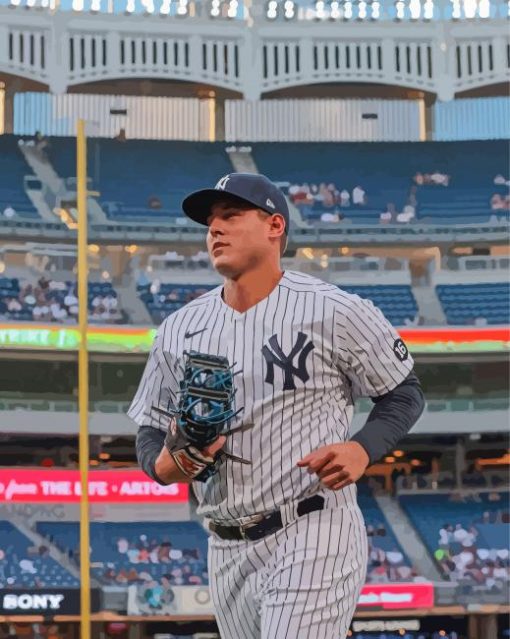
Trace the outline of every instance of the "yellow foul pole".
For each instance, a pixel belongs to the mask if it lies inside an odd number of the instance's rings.
[[[80,119],[77,124],[77,197],[78,219],[77,231],[78,241],[78,279],[79,325],[80,339],[78,368],[79,390],[79,460],[81,484],[80,515],[80,562],[81,584],[80,598],[81,602],[81,622],[80,639],[90,639],[91,634],[90,619],[90,557],[88,480],[89,452],[88,425],[88,413],[89,395],[87,334],[88,314],[88,276],[87,253],[88,248],[87,229],[87,171],[85,121]]]

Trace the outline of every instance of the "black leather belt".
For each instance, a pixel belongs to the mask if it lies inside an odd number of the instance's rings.
[[[255,541],[279,530],[283,527],[283,523],[280,511],[278,510],[264,516],[261,520],[254,523],[241,526],[225,526],[211,521],[208,528],[222,539],[229,540],[248,540]],[[315,511],[323,510],[325,501],[323,497],[319,495],[315,495],[298,503],[296,511],[298,517]]]

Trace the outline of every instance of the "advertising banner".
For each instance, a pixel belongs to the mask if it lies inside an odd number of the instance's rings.
[[[363,588],[358,604],[359,608],[375,608],[388,610],[432,608],[434,604],[434,587],[432,583],[428,582],[422,583],[400,583],[378,584],[366,584]]]
[[[189,493],[187,484],[174,484],[163,486],[153,481],[140,470],[119,471],[98,470],[89,472],[89,498],[91,503],[187,503]],[[81,490],[79,470],[29,469],[0,469],[0,503],[39,502],[70,503],[79,503]]]
[[[179,614],[200,615],[212,615],[214,612],[209,590],[207,586],[167,586],[154,581],[142,586],[129,586],[128,603],[128,614],[135,615],[175,615]],[[363,587],[357,608],[364,610],[370,608],[388,610],[417,609],[430,608],[434,606],[434,588],[432,582],[416,583],[367,584]]]
[[[412,354],[429,353],[457,353],[506,352],[510,351],[510,329],[506,326],[501,327],[487,327],[401,328],[399,332]],[[0,323],[0,348],[60,351],[78,351],[80,338],[78,327],[31,323],[18,323]],[[87,335],[88,348],[90,352],[127,353],[149,353],[157,329],[145,327],[121,326],[90,326]]]
[[[171,586],[153,581],[143,585],[131,585],[128,589],[128,602],[127,611],[128,615],[171,615],[210,616],[214,615],[213,607],[208,586]]]
[[[0,589],[0,616],[7,615],[42,615],[46,616],[61,615],[80,615],[80,589],[51,588],[39,589],[26,589],[22,588],[13,590]],[[91,608],[93,612],[99,610],[99,590],[91,589]]]

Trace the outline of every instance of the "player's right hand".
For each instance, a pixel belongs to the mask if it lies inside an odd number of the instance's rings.
[[[155,472],[161,480],[167,484],[184,481],[188,483],[193,480],[188,477],[176,466],[175,461],[167,447],[164,446],[159,455],[155,463]],[[208,457],[214,458],[224,445],[226,441],[226,436],[220,436],[213,442],[199,452]]]

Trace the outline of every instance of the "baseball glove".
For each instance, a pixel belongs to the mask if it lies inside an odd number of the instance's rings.
[[[155,406],[153,410],[172,418],[164,442],[179,469],[190,478],[204,482],[217,472],[223,456],[244,463],[250,463],[222,450],[212,458],[202,450],[217,440],[220,435],[229,435],[241,428],[229,428],[231,422],[243,409],[235,410],[233,372],[226,357],[190,352],[185,354],[184,377],[180,383],[179,402],[178,406],[167,411]]]

